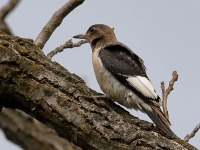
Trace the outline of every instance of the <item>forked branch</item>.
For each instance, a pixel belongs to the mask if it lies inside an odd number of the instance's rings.
[[[163,80],[161,83],[162,95],[163,99],[162,102],[163,108],[163,112],[166,118],[169,120],[169,116],[167,106],[167,102],[168,96],[170,93],[174,88],[173,89],[174,83],[178,80],[178,76],[177,71],[173,71],[172,75],[172,79],[170,80],[169,85],[167,89],[165,89],[165,84]]]
[[[0,9],[0,30],[6,33],[11,35],[12,33],[8,25],[5,20],[5,19],[8,15],[9,13],[13,11],[14,7],[15,9],[17,5],[20,1],[21,0],[10,0],[7,4]]]
[[[73,43],[71,39],[67,41],[66,40],[65,44],[61,45],[54,50],[52,50],[49,54],[48,52],[47,57],[48,59],[52,59],[52,57],[58,53],[63,51],[64,49],[69,48],[79,47],[84,44],[89,42],[86,40],[82,40],[76,43]]]
[[[10,0],[5,6],[0,9],[0,19],[4,19],[17,5],[20,1],[21,0]]]
[[[39,48],[40,46],[40,49],[42,49],[54,31],[62,22],[65,17],[78,6],[84,2],[84,0],[69,0],[68,2],[57,11],[56,11],[52,17],[44,27],[34,42]]]

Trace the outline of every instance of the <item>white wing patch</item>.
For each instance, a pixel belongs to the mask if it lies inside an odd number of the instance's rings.
[[[137,90],[143,94],[144,96],[149,98],[156,99],[158,97],[157,93],[156,93],[154,88],[151,82],[145,77],[139,76],[135,76],[137,77],[128,77],[127,80],[131,86],[132,86]]]

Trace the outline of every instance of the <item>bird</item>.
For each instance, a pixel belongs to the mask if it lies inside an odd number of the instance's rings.
[[[79,34],[72,37],[79,39],[86,39],[90,44],[92,51],[92,62],[94,70],[95,75],[98,83],[101,89],[107,97],[113,101],[118,103],[130,109],[140,110],[142,112],[147,114],[157,127],[167,135],[172,137],[176,137],[175,133],[170,129],[170,121],[166,118],[161,109],[161,100],[150,80],[147,75],[146,68],[142,59],[128,47],[124,44],[118,41],[114,32],[114,29],[104,24],[94,24],[89,28],[85,34]]]

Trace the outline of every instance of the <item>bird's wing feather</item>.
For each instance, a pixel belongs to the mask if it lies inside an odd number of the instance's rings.
[[[152,84],[148,78],[146,74],[146,69],[145,67],[142,59],[134,53],[127,47],[122,44],[114,44],[116,45],[111,45],[107,46],[103,49],[100,51],[99,56],[103,64],[106,68],[108,70],[123,84],[127,86],[136,93],[143,99],[150,99],[159,102],[160,98],[159,97],[156,93],[154,88]]]
[[[157,95],[153,86],[151,82],[145,77],[140,76],[137,76],[133,77],[128,77],[127,80],[131,86],[133,86],[136,90],[140,91],[143,95],[149,98],[156,99],[157,97]]]

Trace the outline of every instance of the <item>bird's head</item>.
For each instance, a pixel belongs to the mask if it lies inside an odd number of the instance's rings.
[[[96,48],[103,47],[112,43],[118,42],[117,41],[114,31],[113,30],[113,29],[106,25],[102,24],[94,24],[96,25],[92,25],[87,31],[86,34],[80,34],[73,37],[74,38],[83,39],[87,39],[90,44],[92,49]]]

